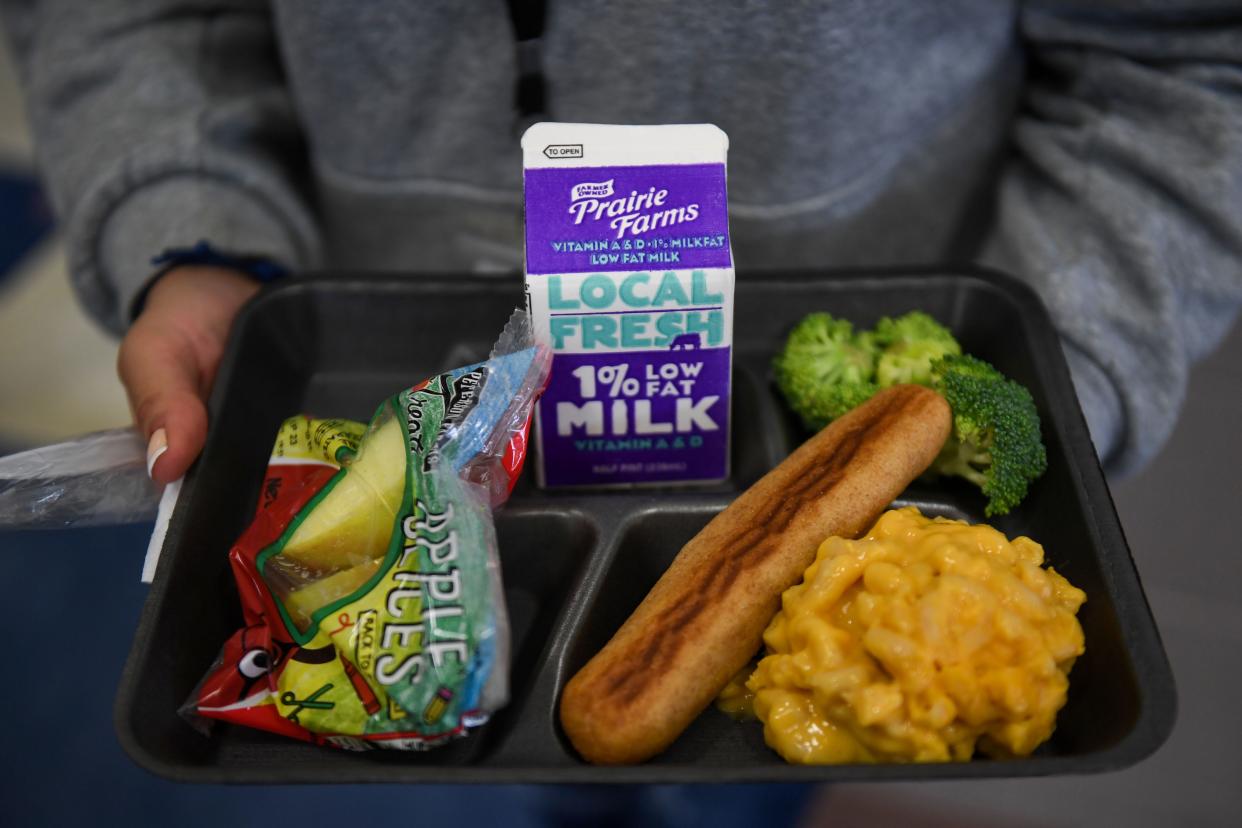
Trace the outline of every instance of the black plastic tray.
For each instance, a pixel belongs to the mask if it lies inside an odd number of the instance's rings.
[[[427,753],[345,752],[225,724],[205,738],[176,714],[242,617],[225,554],[253,513],[272,436],[283,417],[300,411],[367,419],[376,401],[437,371],[482,359],[522,294],[520,279],[321,277],[284,284],[261,295],[239,317],[211,399],[212,427],[203,455],[186,479],[119,689],[114,721],[123,747],[142,766],[165,777],[194,782],[293,783],[390,782],[687,782],[876,780],[1029,776],[1103,771],[1134,764],[1167,739],[1176,711],[1171,672],[1074,393],[1059,342],[1039,299],[1021,283],[994,273],[965,269],[912,272],[776,273],[740,279],[736,289],[733,478],[711,488],[578,493],[537,491],[527,473],[497,521],[513,637],[512,702],[470,738]],[[668,751],[642,766],[599,768],[581,762],[560,730],[556,714],[560,688],[607,641],[689,538],[741,491],[783,458],[806,436],[780,405],[770,385],[769,364],[789,328],[808,311],[822,309],[862,324],[919,307],[950,325],[964,347],[1030,388],[1042,417],[1050,467],[1017,511],[992,523],[1008,534],[1027,534],[1043,544],[1050,563],[1089,595],[1080,615],[1087,649],[1072,671],[1069,697],[1052,740],[1029,759],[926,765],[790,767],[764,745],[759,723],[736,723],[710,706]],[[982,521],[982,496],[966,486],[914,484],[901,499],[931,513]]]

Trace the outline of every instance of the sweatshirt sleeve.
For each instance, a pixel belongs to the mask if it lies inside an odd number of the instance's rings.
[[[1100,457],[1111,474],[1135,472],[1155,455],[1171,432],[1186,392],[1190,364],[1213,349],[1227,333],[1242,299],[1242,8],[1235,3],[1085,2],[1029,3],[1019,21],[1028,56],[1027,82],[1014,133],[1015,151],[1001,176],[996,221],[982,258],[1030,281],[1048,305],[1059,328],[1081,402]]]
[[[40,169],[66,238],[71,276],[86,310],[117,333],[131,323],[133,304],[152,274],[151,257],[170,247],[189,246],[204,238],[223,251],[267,257],[289,268],[308,267],[318,259],[318,231],[309,203],[304,142],[285,86],[266,4],[232,0],[205,3],[186,0],[38,0],[3,0],[6,24],[22,74]]]

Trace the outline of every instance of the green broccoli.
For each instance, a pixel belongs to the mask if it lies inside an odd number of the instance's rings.
[[[931,363],[932,387],[945,397],[953,411],[953,431],[929,472],[963,477],[979,487],[988,500],[985,510],[987,517],[1006,514],[1026,496],[1029,484],[1046,470],[1047,456],[1040,434],[1040,421],[1031,395],[1022,385],[1008,379],[988,363],[967,355],[949,355]]]
[[[791,332],[783,349],[773,363],[777,386],[793,409],[810,429],[817,430],[871,397],[878,389],[874,377],[877,349],[872,334],[864,332],[856,334],[850,322],[821,312],[808,315]]]
[[[855,331],[851,323],[823,313],[812,313],[794,328],[774,364],[777,387],[809,429],[817,430],[873,396],[880,388],[907,382],[931,386],[946,398],[954,414],[954,430],[928,473],[962,477],[979,487],[987,498],[986,516],[1006,514],[1025,497],[1030,483],[1045,471],[1048,458],[1040,434],[1040,420],[1029,392],[980,359],[961,354],[960,346],[949,331],[926,313],[915,311],[900,317],[880,319],[873,331]]]
[[[887,317],[880,319],[874,331],[875,340],[881,351],[876,366],[876,382],[882,388],[904,383],[931,385],[931,363],[944,356],[961,354],[961,347],[949,330],[927,314],[920,311],[913,311],[895,319]]]

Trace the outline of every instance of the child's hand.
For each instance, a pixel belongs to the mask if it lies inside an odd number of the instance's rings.
[[[234,271],[217,267],[181,266],[162,276],[150,290],[142,311],[121,343],[118,359],[118,373],[127,393],[136,426],[148,441],[148,470],[155,482],[166,483],[181,477],[202,449],[207,433],[206,399],[214,380],[231,324],[240,307],[259,289],[254,280]]]

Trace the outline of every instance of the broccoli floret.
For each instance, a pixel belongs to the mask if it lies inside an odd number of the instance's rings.
[[[913,311],[895,319],[886,317],[879,320],[874,332],[876,342],[882,351],[876,364],[876,380],[880,388],[902,383],[932,384],[931,363],[941,357],[961,354],[961,347],[949,330],[927,314],[920,311]]]
[[[817,430],[871,397],[878,389],[873,380],[877,350],[871,333],[855,333],[850,321],[834,318],[826,313],[812,313],[803,319],[791,332],[783,349],[774,360],[773,366],[777,385],[791,407],[809,428]]]
[[[932,387],[946,398],[953,412],[953,432],[931,468],[930,472],[962,477],[978,486],[988,499],[984,514],[990,516],[1006,514],[1026,496],[1029,485],[1046,470],[1047,456],[1040,434],[1040,421],[1031,395],[1022,385],[1008,379],[988,363],[967,355],[950,355],[937,360],[931,365]]]
[[[868,382],[833,385],[812,384],[806,385],[799,384],[785,392],[790,404],[799,415],[809,430],[818,431],[834,420],[865,402],[879,390],[878,385]],[[800,401],[795,404],[792,400],[796,398]]]

